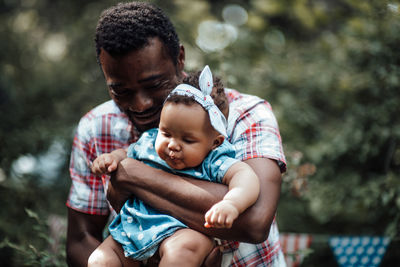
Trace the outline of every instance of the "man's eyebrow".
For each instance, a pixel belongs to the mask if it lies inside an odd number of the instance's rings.
[[[150,81],[156,80],[162,77],[164,75],[160,74],[156,74],[152,75],[143,79],[137,81],[140,83],[142,83]]]

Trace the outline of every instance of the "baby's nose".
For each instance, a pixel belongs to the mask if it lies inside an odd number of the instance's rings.
[[[168,145],[168,147],[169,149],[174,151],[178,151],[180,150],[180,146],[178,142],[174,139],[171,139]]]

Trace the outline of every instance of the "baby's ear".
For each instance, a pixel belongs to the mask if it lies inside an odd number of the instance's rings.
[[[214,142],[212,148],[213,149],[214,149],[219,146],[224,142],[225,137],[223,135],[219,134],[214,140]]]

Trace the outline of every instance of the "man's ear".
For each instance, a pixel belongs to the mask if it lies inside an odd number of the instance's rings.
[[[181,44],[180,44],[178,57],[177,64],[177,68],[179,72],[182,72],[184,68],[185,60],[185,50],[183,45]]]
[[[214,140],[213,144],[212,149],[214,149],[222,144],[225,138],[223,135],[219,134]]]

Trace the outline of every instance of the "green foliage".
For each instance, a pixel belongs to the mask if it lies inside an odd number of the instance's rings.
[[[1,32],[2,40],[8,40],[0,44],[1,53],[0,58],[0,93],[1,97],[0,114],[0,167],[8,171],[13,160],[26,153],[37,154],[44,151],[48,148],[56,136],[68,140],[69,145],[76,120],[97,103],[107,98],[105,87],[99,68],[94,58],[93,39],[95,25],[98,17],[104,6],[94,1],[85,1],[85,6],[78,1],[6,1],[2,6],[0,17],[3,26]]]
[[[198,70],[208,63],[215,74],[222,76],[227,87],[258,95],[271,103],[278,120],[288,162],[288,170],[285,174],[278,216],[280,231],[288,231],[327,234],[353,234],[388,235],[395,238],[381,267],[397,260],[395,252],[399,247],[400,203],[400,125],[398,113],[400,100],[400,54],[397,47],[400,42],[400,17],[398,1],[364,0],[277,0],[195,1],[172,0],[168,1],[151,1],[160,5],[171,17],[185,46],[187,70]],[[93,40],[95,26],[102,9],[116,2],[110,1],[17,0],[13,1],[1,1],[0,14],[1,30],[0,55],[0,170],[0,203],[4,209],[1,213],[0,230],[0,239],[8,239],[14,248],[4,247],[0,250],[0,259],[13,264],[16,258],[27,261],[48,262],[45,255],[47,240],[37,233],[45,233],[44,227],[32,231],[32,218],[28,219],[22,209],[26,207],[42,218],[53,212],[65,216],[65,202],[69,182],[67,166],[73,131],[80,117],[92,107],[108,98],[100,68],[96,62]],[[227,47],[213,52],[204,52],[196,43],[198,25],[204,20],[223,22],[222,9],[232,3],[238,4],[246,10],[248,17],[246,24],[235,26],[237,36]],[[64,163],[53,182],[42,183],[44,175],[38,172],[17,176],[10,166],[22,155],[32,155],[37,158],[46,153],[56,140],[65,147]],[[320,262],[334,262],[327,247],[318,246],[306,260],[307,266],[318,266]],[[15,256],[19,248],[29,253]],[[16,205],[6,205],[11,198]],[[64,258],[61,254],[50,260]]]
[[[272,83],[271,88],[282,88],[274,93],[281,105],[279,110],[282,134],[287,142],[287,151],[300,150],[304,154],[303,163],[307,162],[316,166],[316,171],[308,180],[308,187],[303,197],[309,202],[310,215],[323,224],[336,220],[335,233],[340,229],[343,233],[370,232],[374,225],[375,234],[388,234],[393,237],[398,234],[393,225],[399,225],[397,215],[400,207],[395,203],[400,196],[398,184],[400,162],[397,155],[399,151],[400,125],[396,110],[400,99],[399,84],[399,64],[400,60],[396,44],[399,44],[400,28],[399,13],[391,11],[383,1],[378,1],[362,4],[356,1],[343,1],[347,8],[340,21],[336,21],[334,29],[330,29],[323,25],[315,26],[318,34],[301,41],[288,39],[286,49],[287,53],[271,64],[282,70],[278,75],[274,69],[265,76]]]
[[[65,192],[67,188],[65,184],[60,184],[61,187],[53,186],[45,186],[37,184],[37,177],[23,177],[20,183],[8,182],[7,185],[0,184],[0,201],[2,208],[0,212],[0,241],[2,244],[0,247],[0,261],[3,266],[20,266],[24,265],[37,266],[40,261],[44,266],[59,266],[65,263],[65,216],[66,212],[64,206]]]
[[[65,243],[65,235],[63,240],[59,240],[53,237],[49,236],[49,225],[39,218],[38,214],[29,209],[25,209],[26,213],[34,222],[32,229],[37,238],[35,243],[38,243],[37,240],[41,240],[49,247],[44,247],[40,245],[36,245],[32,243],[21,244],[13,243],[6,237],[0,244],[0,249],[9,248],[16,252],[15,262],[12,263],[16,266],[55,266],[66,266]],[[57,242],[58,251],[51,251],[51,249]]]

